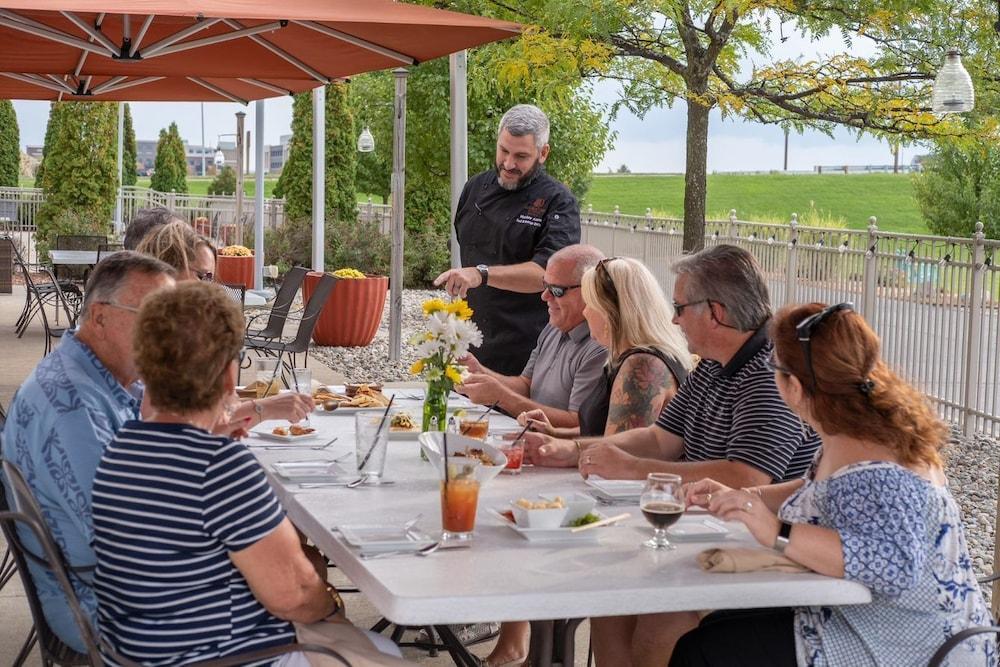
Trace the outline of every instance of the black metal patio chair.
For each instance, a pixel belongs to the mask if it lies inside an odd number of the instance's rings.
[[[137,663],[121,656],[99,637],[83,611],[71,581],[74,574],[54,540],[45,522],[40,508],[20,470],[11,461],[3,461],[3,473],[11,489],[11,497],[0,505],[0,525],[14,552],[27,596],[44,665],[84,665],[103,666],[102,650],[116,662],[127,667],[140,667]],[[54,634],[46,622],[33,580],[26,567],[27,559],[49,570],[56,578],[66,598],[87,650],[84,654],[73,651]],[[300,652],[326,655],[349,667],[350,663],[334,650],[320,645],[292,643],[282,646],[252,651],[228,657],[193,663],[193,667],[227,667],[252,663],[290,653]],[[42,549],[42,554],[35,554],[25,548],[16,530],[17,523],[24,526],[34,535]],[[29,639],[18,658],[23,662],[36,642]]]
[[[120,243],[100,243],[97,248],[97,263],[100,263],[101,260],[109,255],[120,251],[124,249],[124,246]]]
[[[260,329],[253,329],[252,326],[257,317],[252,318],[247,322],[246,337],[251,338],[265,340],[280,338],[297,293],[303,282],[307,271],[304,267],[294,267],[287,272],[282,281],[268,314],[268,318],[264,327]]]
[[[40,316],[45,332],[45,341],[44,356],[51,352],[53,339],[61,338],[64,333],[75,325],[78,314],[71,306],[58,281],[50,269],[42,268],[42,275],[48,277],[48,282],[36,283],[25,264],[17,264],[21,271],[29,298],[29,313],[18,330],[18,337],[22,336],[28,325],[36,314]],[[66,319],[66,327],[50,323],[47,307],[52,307],[57,312],[62,311]]]
[[[74,250],[99,251],[100,246],[108,244],[108,237],[101,235],[57,235],[53,248],[57,250]],[[55,265],[55,276],[61,280],[72,280],[78,282],[85,283],[90,271],[90,267]]]
[[[245,307],[246,291],[246,286],[241,283],[218,283],[223,287],[226,292],[241,308]]]
[[[82,304],[83,294],[79,287],[72,281],[56,281],[64,296],[74,312],[78,312]],[[25,302],[21,312],[15,324],[15,329],[19,337],[23,336],[23,331],[38,312],[32,310],[33,297],[30,291],[26,289],[25,294]],[[54,304],[57,300],[55,284],[48,282],[44,282],[36,285],[45,303]],[[29,265],[24,259],[13,239],[9,237],[0,237],[0,243],[7,242],[11,244],[15,270],[19,270],[17,265],[21,264],[30,269]]]

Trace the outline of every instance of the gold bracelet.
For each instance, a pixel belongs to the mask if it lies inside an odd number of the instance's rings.
[[[572,441],[576,447],[578,454],[578,460],[582,455],[582,446],[579,440],[573,439]]]
[[[758,487],[745,487],[740,490],[745,492],[758,495],[758,497],[762,498],[762,490]]]

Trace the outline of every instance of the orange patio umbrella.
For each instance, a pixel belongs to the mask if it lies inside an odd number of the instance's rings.
[[[53,99],[244,101],[303,91],[357,73],[410,65],[518,34],[519,24],[384,0],[63,0],[0,0],[0,98]]]

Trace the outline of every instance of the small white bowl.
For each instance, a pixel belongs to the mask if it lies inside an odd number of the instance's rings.
[[[504,469],[507,463],[507,456],[501,451],[492,445],[479,440],[456,434],[448,434],[449,460],[457,460],[462,457],[453,458],[452,454],[457,451],[462,452],[469,448],[482,449],[494,462],[493,466],[481,465],[475,468],[475,477],[483,487]],[[443,477],[442,453],[444,432],[431,431],[420,434],[418,438],[421,448],[430,463],[439,473],[439,477]]]
[[[519,527],[532,529],[553,529],[560,528],[563,524],[568,512],[569,508],[565,506],[560,508],[544,509],[526,509],[512,502],[511,505],[514,517],[516,522]]]
[[[568,509],[564,522],[568,524],[592,512],[596,504],[596,499],[588,494],[577,492],[569,492],[564,494],[557,493],[545,494],[540,494],[540,498],[547,500],[553,500],[558,496],[562,498]]]

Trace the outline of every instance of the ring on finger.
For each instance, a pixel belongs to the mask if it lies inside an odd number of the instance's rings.
[[[752,501],[749,501],[749,500],[744,503],[742,508],[744,512],[749,512],[753,509],[753,505]]]
[[[709,503],[711,502],[712,498],[712,493],[707,493],[706,496],[706,502]]]

